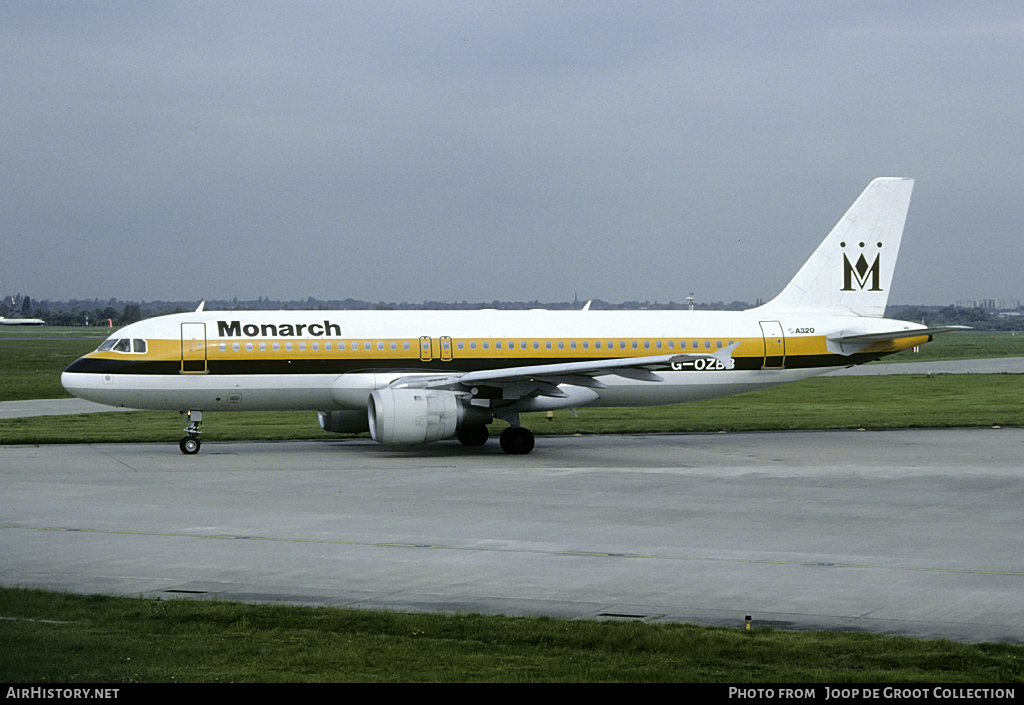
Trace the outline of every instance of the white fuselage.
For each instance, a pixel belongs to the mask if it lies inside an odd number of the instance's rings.
[[[734,394],[809,377],[885,355],[923,341],[918,339],[864,346],[853,355],[829,352],[826,336],[851,329],[865,334],[904,326],[912,336],[914,325],[890,320],[804,314],[766,318],[754,312],[650,311],[473,311],[364,311],[198,312],[165,316],[132,324],[112,335],[110,341],[135,341],[135,346],[94,352],[70,367],[62,376],[62,384],[76,396],[117,407],[177,410],[365,409],[368,394],[410,374],[444,374],[572,361],[685,354],[711,354],[732,343],[739,343],[732,354],[737,364],[730,371],[696,358],[684,365],[656,372],[662,381],[652,382],[613,374],[603,378],[604,388],[581,395],[568,384],[560,385],[573,402],[560,405],[633,406],[677,403]],[[558,408],[559,402],[541,399],[538,408]]]

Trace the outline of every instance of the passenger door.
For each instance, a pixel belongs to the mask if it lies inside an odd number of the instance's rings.
[[[777,321],[761,321],[760,325],[763,334],[765,355],[763,369],[780,369],[784,367],[785,357],[785,340],[782,325]]]
[[[201,374],[207,372],[207,360],[205,323],[181,323],[181,372],[187,374]]]

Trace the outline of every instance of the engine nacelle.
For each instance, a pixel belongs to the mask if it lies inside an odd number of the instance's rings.
[[[358,433],[370,431],[367,412],[360,410],[336,410],[334,411],[318,411],[318,419],[320,427],[326,431],[334,433]]]
[[[412,445],[454,437],[460,427],[468,424],[483,425],[492,421],[492,413],[464,404],[460,396],[452,392],[404,388],[396,389],[384,388],[372,392],[369,397],[367,415],[372,438],[380,443]]]

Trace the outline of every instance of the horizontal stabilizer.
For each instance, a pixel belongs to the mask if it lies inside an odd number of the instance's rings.
[[[970,326],[947,326],[943,327],[909,329],[867,334],[846,334],[845,331],[839,334],[827,336],[829,341],[841,342],[868,343],[892,341],[894,340],[927,335],[933,335],[948,332],[970,330]]]
[[[948,332],[970,330],[969,326],[943,326],[945,327],[921,328],[907,328],[899,330],[871,333],[858,333],[850,331],[842,331],[826,336],[826,346],[829,352],[844,355],[854,354],[875,343],[892,341],[909,338],[933,335]]]

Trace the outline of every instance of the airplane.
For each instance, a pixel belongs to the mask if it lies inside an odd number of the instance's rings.
[[[45,325],[45,321],[37,318],[6,318],[0,315],[0,325],[25,325],[40,326]]]
[[[184,454],[197,454],[203,412],[315,410],[322,429],[339,433],[367,432],[381,444],[412,445],[453,438],[468,446],[482,446],[489,439],[488,425],[496,419],[509,423],[499,436],[500,447],[509,454],[527,454],[535,448],[534,434],[520,424],[521,413],[582,407],[663,405],[732,395],[806,378],[874,360],[930,341],[933,335],[962,327],[935,328],[883,318],[914,182],[905,178],[875,178],[778,296],[763,305],[744,311],[608,311],[584,310],[344,311],[206,311],[202,302],[195,312],[166,315],[130,324],[111,335],[97,349],[72,363],[62,374],[62,385],[77,397],[117,407],[179,411],[187,424],[179,446]]]

